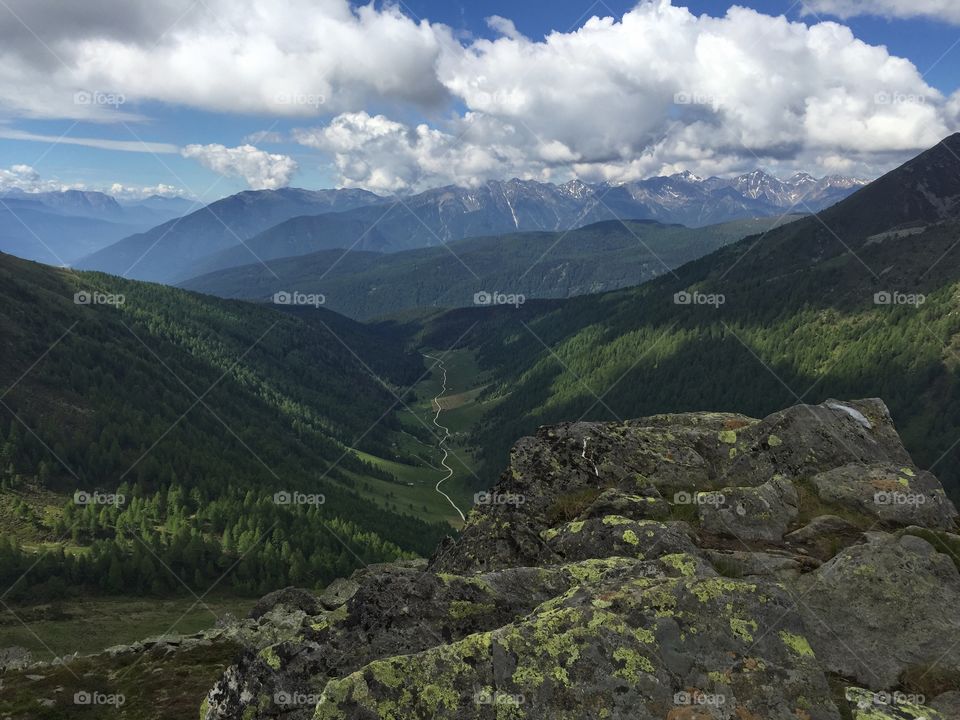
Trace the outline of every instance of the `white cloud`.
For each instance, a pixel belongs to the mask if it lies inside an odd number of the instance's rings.
[[[117,199],[126,200],[138,200],[153,196],[157,196],[169,198],[176,197],[182,197],[186,198],[189,194],[180,188],[172,185],[161,183],[151,186],[137,186],[125,185],[121,183],[113,183],[111,186],[103,191]]]
[[[960,5],[954,0],[805,0],[804,9],[807,13],[829,15],[843,18],[870,15],[892,18],[903,18],[924,17],[942,20],[960,25]]]
[[[268,153],[251,145],[242,145],[238,147],[230,148],[217,144],[208,145],[190,145],[182,149],[183,157],[197,159],[202,165],[215,172],[225,176],[243,178],[251,189],[277,189],[289,185],[292,176],[298,169],[297,163],[290,156]]]
[[[30,141],[46,143],[53,145],[61,144],[81,146],[126,152],[140,152],[154,154],[171,154],[178,153],[179,149],[176,145],[138,140],[117,140],[73,137],[68,134],[64,135],[46,135],[0,127],[0,138],[4,139]]]
[[[60,192],[70,190],[93,191],[103,192],[119,199],[140,199],[154,195],[169,197],[186,197],[187,193],[180,188],[163,183],[153,186],[140,186],[117,183],[93,186],[78,182],[64,182],[57,179],[46,179],[32,166],[24,164],[16,164],[6,168],[0,168],[0,192],[19,190],[27,193]]]
[[[436,70],[445,87],[467,107],[466,114],[435,126],[410,126],[365,112],[340,114],[327,125],[295,134],[301,143],[332,153],[343,183],[383,191],[415,189],[440,182],[473,184],[492,177],[518,176],[544,178],[575,174],[585,178],[621,181],[688,168],[706,176],[761,166],[783,170],[835,171],[841,165],[849,172],[869,176],[938,141],[956,126],[957,112],[939,92],[925,83],[914,64],[856,39],[847,27],[831,22],[809,26],[734,6],[724,17],[697,16],[664,0],[642,3],[620,20],[595,17],[574,33],[553,33],[542,41],[527,40],[502,18],[489,21],[502,34],[494,40],[478,40],[466,47],[445,45]]]
[[[343,186],[360,187],[383,193],[404,193],[447,184],[474,186],[488,179],[517,176],[545,180],[550,178],[550,169],[529,154],[523,138],[536,143],[527,132],[482,115],[470,114],[452,126],[456,132],[447,132],[422,124],[412,127],[392,120],[382,115],[372,116],[365,112],[340,114],[326,127],[294,131],[294,138],[302,144],[332,154]],[[554,145],[542,148],[545,155],[552,156],[561,151]]]
[[[926,83],[913,63],[858,40],[848,28],[835,22],[800,23],[734,6],[723,17],[697,16],[667,0],[644,0],[620,18],[593,17],[571,33],[554,32],[538,42],[523,36],[508,18],[490,17],[495,39],[461,39],[445,26],[411,19],[392,6],[352,5],[346,0],[114,0],[74,4],[60,13],[54,0],[6,0],[50,47],[48,51],[0,26],[0,106],[20,116],[117,118],[144,99],[207,110],[305,119],[297,140],[331,154],[343,184],[401,192],[440,182],[475,183],[509,175],[544,178],[576,174],[592,179],[623,180],[686,168],[703,175],[756,167],[824,171],[841,166],[869,176],[936,142],[957,127],[959,100],[946,98]],[[185,151],[218,171],[246,178],[254,186],[280,186],[296,168],[292,159],[254,149],[279,138],[262,132],[244,140],[252,149],[209,146]],[[891,14],[908,10],[949,18],[960,13],[953,0],[808,1],[808,6],[843,14],[855,6]]]
[[[58,10],[55,0],[6,0],[12,12],[23,18],[30,31],[12,20],[0,27],[0,103],[20,114],[38,117],[97,117],[105,121],[130,118],[119,111],[135,100],[155,100],[211,110],[297,117],[355,108],[372,99],[384,98],[426,106],[437,105],[448,96],[433,68],[443,43],[455,42],[445,27],[416,22],[389,5],[378,11],[371,5],[352,7],[348,0],[192,0],[106,0],[94,3],[71,3],[68,10]]]

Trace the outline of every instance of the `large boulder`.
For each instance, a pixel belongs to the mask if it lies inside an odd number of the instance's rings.
[[[912,668],[933,664],[960,671],[960,574],[951,557],[938,551],[924,539],[911,535],[897,537],[879,533],[870,535],[870,542],[848,548],[813,572],[803,576],[796,586],[795,596],[806,625],[810,641],[825,669],[855,680],[874,690],[883,690],[896,686],[902,674]]]
[[[883,524],[904,526],[915,525],[944,529],[953,528],[958,513],[945,494],[938,480],[928,471],[915,471],[912,467],[881,463],[868,465],[848,464],[816,475],[810,480],[819,497],[825,501],[846,507],[874,517]]]

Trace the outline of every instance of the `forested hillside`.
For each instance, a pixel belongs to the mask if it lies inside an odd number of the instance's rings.
[[[282,290],[324,294],[327,307],[357,319],[369,319],[413,308],[470,306],[476,293],[484,291],[521,294],[528,298],[559,298],[606,291],[639,284],[748,235],[797,219],[792,216],[738,221],[696,229],[650,221],[609,221],[566,232],[529,232],[468,239],[445,246],[387,254],[358,251],[333,250],[236,267],[198,277],[184,283],[182,287],[223,297],[265,300]]]
[[[394,558],[405,552],[428,552],[445,529],[383,511],[353,491],[366,478],[394,481],[393,476],[347,449],[354,446],[371,456],[420,463],[397,445],[396,393],[414,382],[423,370],[420,356],[406,354],[394,340],[319,308],[307,320],[269,308],[219,300],[103,275],[58,270],[0,255],[2,412],[0,419],[0,468],[5,524],[33,548],[40,542],[55,549],[14,589],[21,594],[40,584],[53,594],[87,583],[112,592],[127,587],[181,591],[180,580],[208,586],[236,562],[239,568],[226,582],[251,593],[293,582],[322,583],[364,562]],[[12,584],[34,561],[6,543],[0,550],[0,581]],[[315,498],[300,505],[275,501],[280,491]],[[59,511],[35,498],[61,497]]]
[[[957,259],[960,225],[956,224],[960,138],[956,136],[828,211],[731,246],[642,287],[558,303],[532,304],[519,313],[507,308],[486,311],[462,310],[434,320],[430,339],[437,344],[480,321],[466,342],[479,350],[483,365],[500,376],[500,385],[487,391],[500,399],[478,433],[488,480],[504,462],[511,442],[541,424],[578,418],[609,419],[718,407],[760,416],[797,401],[816,402],[830,397],[879,396],[887,402],[909,449],[923,466],[935,468],[955,498],[960,496],[960,385],[957,374],[960,337],[960,274]],[[677,304],[676,293],[688,293],[689,304]]]

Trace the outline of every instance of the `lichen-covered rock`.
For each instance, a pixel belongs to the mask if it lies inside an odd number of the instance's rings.
[[[850,464],[815,475],[810,482],[823,500],[860,511],[890,525],[919,525],[933,528],[948,529],[954,526],[958,512],[947,498],[938,480],[929,472],[917,471],[910,466],[900,466],[888,464]]]
[[[701,494],[698,498],[699,521],[705,531],[728,536],[745,541],[779,542],[789,526],[798,516],[798,495],[791,481],[779,475],[756,487],[734,487]]]
[[[540,719],[632,718],[649,719],[680,716],[679,709],[692,710],[699,698],[713,698],[716,706],[740,708],[740,717],[759,717],[774,720],[796,720],[799,710],[812,720],[839,718],[823,675],[802,633],[802,624],[787,594],[778,589],[716,577],[680,576],[586,583],[558,600],[548,602],[519,622],[415,655],[379,661],[327,686],[315,711],[317,720],[341,720],[347,718],[492,718],[490,703],[498,705],[497,717]]]
[[[442,543],[428,564],[375,565],[331,586],[314,602],[296,593],[265,599],[258,622],[258,639],[210,692],[201,713],[203,720],[409,720],[440,718],[662,720],[920,720],[905,705],[883,707],[866,690],[843,691],[852,680],[876,693],[897,693],[939,662],[960,669],[960,651],[950,645],[960,636],[960,536],[954,535],[956,512],[933,476],[916,468],[903,448],[886,407],[878,399],[793,407],[762,420],[722,412],[663,415],[622,423],[572,423],[543,429],[517,443],[496,492],[517,500],[473,509],[459,538]],[[922,512],[886,512],[864,503],[865,489],[892,472],[898,485],[937,500]],[[960,688],[938,675],[939,693]]]
[[[713,550],[709,549],[704,552],[709,562],[723,574],[730,576],[747,578],[755,576],[782,580],[794,580],[803,573],[816,568],[820,563],[813,558],[782,552],[757,552],[730,550]]]
[[[854,720],[948,720],[948,718],[932,707],[925,706],[915,698],[902,693],[875,692],[861,688],[851,687],[845,691],[845,696],[849,704]]]
[[[669,554],[682,553],[699,554],[691,538],[691,530],[685,522],[661,522],[649,520],[634,521],[616,514],[605,517],[573,522],[544,531],[542,538],[545,544],[544,558],[556,557],[566,562],[601,557],[613,557],[654,558]]]
[[[943,667],[960,669],[960,576],[952,559],[921,538],[909,535],[898,538],[884,534],[870,534],[870,542],[848,548],[815,571],[803,576],[796,587],[796,597],[809,634],[810,641],[825,669],[857,681],[874,690],[884,690],[895,686],[902,673],[912,667],[936,662]]]
[[[635,520],[663,520],[669,518],[671,514],[670,504],[663,498],[655,487],[649,486],[632,495],[615,489],[604,490],[595,501],[579,515],[578,520],[585,520],[614,515],[625,517]]]

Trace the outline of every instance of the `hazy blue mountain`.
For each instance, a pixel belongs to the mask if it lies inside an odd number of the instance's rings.
[[[200,258],[240,243],[266,229],[292,217],[345,210],[380,201],[377,195],[360,190],[328,190],[314,191],[287,188],[279,190],[248,191],[219,200],[180,218],[166,222],[145,232],[132,235],[83,259],[77,264],[79,268],[97,270],[138,279],[167,281],[182,274]],[[248,254],[250,260],[256,259]]]

